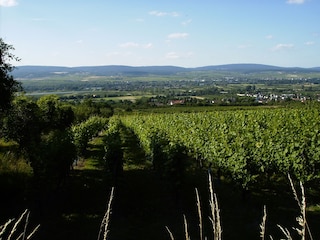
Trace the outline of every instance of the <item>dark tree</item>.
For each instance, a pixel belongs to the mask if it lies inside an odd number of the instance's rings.
[[[20,90],[21,90],[21,85],[18,81],[14,80],[13,76],[11,74],[12,70],[13,72],[14,66],[9,62],[14,61],[19,61],[19,59],[10,52],[15,49],[14,48],[14,47],[5,43],[1,37],[0,40],[0,117],[4,112],[10,108],[12,99],[13,99],[14,93]]]
[[[73,113],[71,109],[61,107],[58,100],[53,96],[48,96],[40,98],[37,103],[30,98],[23,96],[19,96],[13,100],[11,109],[7,113],[3,121],[2,133],[7,140],[13,140],[17,142],[21,151],[26,159],[30,164],[33,170],[34,177],[38,180],[48,179],[51,184],[60,185],[64,179],[68,174],[71,165],[76,156],[76,152],[72,137],[69,128],[73,118]]]
[[[41,128],[42,124],[41,113],[40,109],[36,103],[29,98],[23,96],[19,96],[13,101],[11,109],[7,112],[6,116],[3,121],[2,132],[5,138],[9,140],[15,140],[19,145],[20,149],[27,152],[32,150],[33,146],[37,146],[41,141],[41,134],[42,130]]]
[[[62,105],[60,101],[59,102],[59,97],[55,95],[48,95],[40,98],[37,102],[42,114],[43,130],[45,131],[49,131],[53,129],[65,130],[65,129],[70,127],[74,120],[74,113],[70,106],[66,105]]]

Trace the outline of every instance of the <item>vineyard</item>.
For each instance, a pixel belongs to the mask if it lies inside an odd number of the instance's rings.
[[[308,215],[314,236],[320,236],[315,227],[319,223],[317,205],[319,203],[318,188],[320,169],[320,110],[315,104],[298,108],[271,108],[225,109],[221,110],[189,112],[145,113],[134,112],[106,117],[92,116],[83,121],[72,124],[69,131],[78,161],[71,171],[68,185],[63,186],[67,191],[55,190],[55,197],[49,193],[35,192],[35,196],[42,195],[46,198],[48,194],[51,200],[45,202],[52,207],[52,214],[56,220],[47,220],[39,234],[40,239],[53,229],[48,223],[59,222],[59,227],[77,229],[77,223],[88,225],[78,233],[78,239],[86,239],[87,235],[96,233],[104,205],[104,195],[111,186],[115,186],[114,205],[112,209],[110,231],[110,239],[127,239],[133,235],[141,239],[170,239],[164,226],[169,226],[177,238],[183,238],[183,213],[187,217],[191,239],[197,239],[198,229],[194,188],[198,188],[202,199],[203,216],[209,216],[206,203],[209,198],[207,190],[207,172],[212,173],[214,189],[217,193],[222,214],[222,227],[224,239],[254,239],[258,238],[263,205],[266,204],[269,211],[267,232],[277,239],[281,238],[281,231],[275,226],[282,223],[294,226],[299,209],[295,204],[289,184],[287,176],[291,176],[295,183],[302,182],[306,188],[307,199],[315,209],[313,213]],[[60,134],[55,137],[45,137],[48,145],[53,142],[57,152],[61,152],[59,141],[64,146]],[[205,236],[211,236],[209,219],[205,219],[203,223]],[[54,149],[45,156],[54,163],[56,157]],[[58,197],[69,196],[66,202],[57,201]],[[65,236],[75,236],[70,229]],[[42,188],[47,189],[49,182],[45,181]],[[237,232],[243,231],[241,237]],[[31,209],[37,211],[38,206]]]
[[[283,186],[289,186],[288,176],[290,176],[297,182],[301,181],[307,188],[307,192],[317,191],[320,173],[320,138],[319,133],[320,113],[317,107],[308,107],[302,108],[278,108],[260,109],[181,113],[131,114],[111,118],[110,125],[117,124],[117,128],[113,127],[113,135],[116,128],[119,132],[119,136],[124,129],[134,135],[145,154],[146,161],[150,163],[152,169],[171,190],[174,194],[173,201],[179,201],[182,197],[181,189],[186,189],[186,178],[190,187],[202,183],[196,179],[190,181],[190,176],[196,172],[203,171],[202,175],[194,175],[202,178],[206,171],[212,173],[215,179],[215,185],[224,199],[221,203],[228,205],[229,197],[233,195],[230,185],[241,192],[244,200],[250,197],[250,194],[261,194],[264,190],[270,191],[264,196],[270,199],[270,194],[281,195],[284,201],[290,200],[287,195],[282,194],[289,190]],[[276,216],[272,223],[276,226],[282,217]],[[278,199],[275,204],[280,206],[282,201]],[[117,137],[108,139],[109,144]],[[220,184],[224,184],[224,189],[220,188]],[[318,201],[313,199],[313,204]],[[276,210],[278,206],[273,206]],[[225,225],[225,229],[230,229]]]
[[[152,158],[158,146],[165,145],[164,152],[177,151],[177,146],[189,156],[199,165],[216,170],[218,174],[226,177],[246,188],[258,181],[275,176],[284,176],[288,174],[305,183],[319,179],[320,163],[320,119],[319,110],[314,108],[297,109],[270,109],[225,111],[194,113],[135,115],[130,115],[120,118],[124,125],[134,131],[148,156]]]

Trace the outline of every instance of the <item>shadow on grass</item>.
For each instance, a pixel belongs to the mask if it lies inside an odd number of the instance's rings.
[[[73,170],[63,189],[55,192],[46,192],[39,201],[40,204],[36,207],[35,211],[38,215],[38,219],[42,224],[36,239],[62,239],[76,239],[81,240],[90,239],[94,239],[98,236],[100,224],[103,217],[111,188],[105,180],[105,175],[103,170],[83,169],[81,170]]]
[[[199,188],[204,226],[204,235],[212,240],[212,229],[209,217],[209,204],[207,176],[205,171],[194,171],[188,173],[182,186],[179,202],[175,202],[175,192],[169,188],[149,169],[136,169],[124,171],[122,182],[116,190],[117,193],[111,223],[110,240],[121,239],[170,239],[165,227],[167,225],[177,239],[184,239],[183,215],[185,213],[188,223],[191,239],[199,239],[198,219],[195,192],[195,188]],[[284,237],[276,224],[278,224],[289,229],[295,239],[299,239],[292,227],[299,227],[295,219],[300,213],[299,207],[295,201],[289,185],[282,185],[276,184],[267,188],[256,188],[244,199],[241,190],[233,186],[235,185],[222,180],[221,184],[215,181],[215,190],[217,194],[220,208],[223,233],[223,239],[227,240],[240,239],[259,239],[260,225],[263,214],[263,205],[267,206],[267,220],[266,231],[267,235],[272,235],[276,240]],[[307,219],[313,235],[313,239],[320,239],[320,231],[318,227],[320,223],[320,218],[318,212],[307,212]]]

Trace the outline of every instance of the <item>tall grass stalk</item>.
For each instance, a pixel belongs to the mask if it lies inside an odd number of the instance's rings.
[[[99,232],[98,236],[98,240],[100,240],[103,232],[103,240],[106,240],[109,232],[109,225],[112,208],[112,203],[114,196],[114,187],[112,187],[106,212],[103,218],[101,223]]]
[[[263,216],[262,221],[260,225],[260,234],[261,240],[265,240],[266,226],[266,221],[267,215],[266,211],[266,207],[264,204]]]
[[[220,217],[220,211],[216,194],[214,192],[212,178],[211,174],[208,174],[209,180],[210,199],[209,202],[211,211],[211,215],[210,220],[212,225],[214,236],[214,240],[221,240],[222,238],[222,231]]]
[[[191,239],[188,232],[188,226],[187,221],[185,215],[183,215],[184,221],[185,232],[185,236],[186,240],[191,240]]]
[[[168,227],[166,225],[166,229],[168,232],[171,240],[174,240],[174,237],[172,233]]]
[[[13,240],[11,239],[18,240],[30,240],[37,231],[41,225],[37,225],[32,231],[32,232],[27,235],[27,231],[28,229],[30,212],[29,210],[25,210],[20,216],[17,220],[13,219],[9,219],[5,224],[0,226],[0,240]],[[22,231],[20,227],[23,222],[25,223],[22,227]],[[9,229],[12,224],[13,224],[11,230]]]
[[[197,205],[199,220],[199,228],[200,240],[203,240],[203,228],[202,217],[201,206],[200,199],[197,187],[195,190],[196,191]]]
[[[301,198],[300,200],[299,197],[292,180],[290,175],[288,173],[288,178],[290,183],[291,189],[293,193],[295,199],[300,209],[300,214],[296,219],[297,222],[300,227],[301,228],[293,228],[298,234],[301,238],[301,240],[305,240],[306,238],[306,231],[307,229],[310,239],[311,240],[313,240],[312,234],[307,222],[306,215],[306,199],[305,194],[304,187],[301,181],[300,180]],[[291,240],[292,238],[288,229],[283,227],[279,225],[277,225],[288,240]]]
[[[213,240],[221,240],[222,238],[222,231],[220,217],[220,211],[216,194],[214,192],[211,174],[208,174],[209,178],[209,185],[210,197],[209,201],[211,212],[211,216],[209,216],[211,223],[213,231],[213,236],[214,236]],[[195,190],[196,194],[197,208],[198,212],[199,224],[199,232],[200,240],[207,239],[207,237],[204,237],[203,230],[203,223],[201,205],[198,189],[196,188]],[[188,231],[188,224],[185,215],[183,215],[184,221],[185,238],[186,240],[190,240],[191,239]],[[166,225],[166,230],[168,231],[171,240],[175,240],[172,233]]]
[[[288,229],[287,228],[283,228],[281,225],[277,225],[284,235],[285,235],[286,239],[284,240],[292,240],[291,234],[290,233]]]
[[[291,188],[294,195],[294,197],[300,209],[300,213],[301,215],[296,218],[296,219],[298,223],[301,228],[300,229],[296,228],[294,228],[298,233],[301,237],[301,240],[305,240],[306,238],[306,229],[307,229],[310,239],[313,240],[313,238],[311,232],[311,231],[307,222],[306,215],[306,201],[304,187],[301,181],[300,180],[301,197],[301,201],[299,198],[297,192],[295,188],[292,180],[289,174],[288,175],[288,180],[289,178]]]

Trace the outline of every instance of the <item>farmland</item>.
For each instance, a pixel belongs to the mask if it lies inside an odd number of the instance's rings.
[[[133,68],[122,66],[112,66],[89,68],[55,68],[35,67],[31,69],[22,67],[18,69],[15,75],[22,84],[26,93],[32,96],[39,96],[47,94],[54,93],[67,99],[94,98],[98,100],[108,100],[112,101],[114,97],[123,98],[130,96],[135,96],[139,99],[145,97],[150,99],[157,96],[166,97],[168,101],[175,98],[194,97],[199,97],[206,100],[201,102],[203,103],[215,101],[220,103],[223,98],[225,102],[235,101],[238,96],[249,96],[255,99],[259,96],[265,101],[268,99],[274,100],[282,97],[299,98],[307,98],[318,99],[318,96],[320,76],[318,69],[291,69],[260,65],[227,65],[222,66],[193,69],[189,69],[170,67],[150,67],[146,68],[140,67]]]

